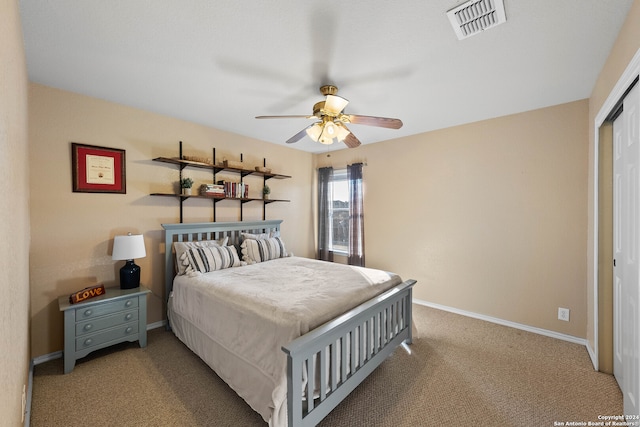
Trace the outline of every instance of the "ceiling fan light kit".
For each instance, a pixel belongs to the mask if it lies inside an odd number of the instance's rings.
[[[336,140],[339,142],[344,142],[345,138],[351,133],[342,123],[337,123],[329,118],[325,117],[322,122],[316,123],[307,128],[306,131],[307,135],[314,141],[327,145],[333,144]]]
[[[306,135],[314,141],[327,145],[331,145],[336,141],[345,143],[349,148],[354,148],[362,144],[344,124],[351,123],[395,129],[402,127],[402,121],[398,119],[382,117],[349,115],[343,113],[344,108],[348,105],[349,101],[337,95],[338,87],[331,85],[320,86],[320,92],[325,96],[325,100],[316,103],[313,108],[313,114],[309,116],[298,115],[280,116],[257,116],[256,119],[291,118],[302,118],[320,120],[308,126],[286,141],[286,143],[295,143]]]

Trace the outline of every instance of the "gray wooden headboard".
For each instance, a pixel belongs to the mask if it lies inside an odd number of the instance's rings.
[[[239,245],[241,242],[241,233],[252,233],[256,234],[280,231],[280,225],[283,220],[266,220],[261,221],[221,222],[193,223],[161,224],[165,231],[165,304],[168,299],[172,290],[175,273],[174,265],[175,259],[173,249],[173,242],[183,242],[209,240],[216,240],[227,236],[229,239],[228,245]]]

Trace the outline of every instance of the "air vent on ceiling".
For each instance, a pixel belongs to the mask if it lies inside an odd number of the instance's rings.
[[[492,28],[502,23],[506,22],[506,18],[503,0],[470,0],[448,11],[447,15],[459,40],[467,38],[487,29]]]

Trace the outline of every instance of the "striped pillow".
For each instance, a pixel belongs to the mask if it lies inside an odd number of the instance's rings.
[[[240,266],[241,264],[236,248],[233,246],[212,246],[208,247],[193,248],[186,251],[183,255],[184,261],[189,263],[186,267],[185,272],[189,273],[197,271],[204,273],[234,267]]]
[[[284,243],[280,237],[272,237],[274,238],[262,239],[246,239],[242,242],[241,249],[243,260],[249,263],[257,263],[274,259],[281,258],[288,256],[285,247]]]
[[[182,275],[186,273],[186,269],[189,265],[189,261],[184,254],[190,249],[194,248],[227,246],[228,238],[226,235],[225,237],[217,240],[189,241],[191,242],[175,242],[173,243],[176,259],[176,272],[178,275]]]

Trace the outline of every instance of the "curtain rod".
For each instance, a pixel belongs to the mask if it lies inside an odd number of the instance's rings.
[[[367,162],[354,162],[354,163],[343,166],[332,166],[334,165],[320,166],[315,169],[319,169],[325,167],[332,167],[335,169],[343,169],[354,164],[360,163],[364,166],[368,166]]]

